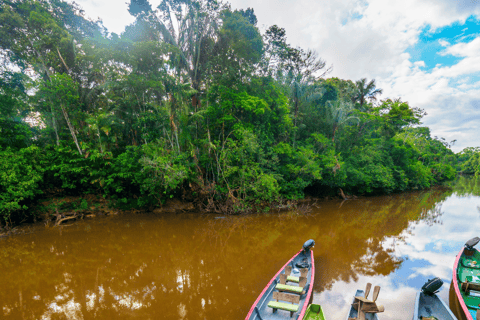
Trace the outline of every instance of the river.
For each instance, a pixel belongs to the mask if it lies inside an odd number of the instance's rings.
[[[322,305],[328,320],[344,320],[356,289],[365,287],[367,281],[382,287],[377,303],[384,305],[386,312],[379,314],[380,320],[411,319],[417,290],[430,278],[440,277],[445,283],[439,294],[448,304],[448,292],[455,255],[467,239],[480,235],[480,180],[461,176],[451,189],[443,188],[345,201],[329,200],[302,206],[295,211],[228,217],[200,213],[119,215],[80,221],[64,227],[48,228],[38,225],[24,228],[27,233],[0,239],[0,316],[7,319],[244,319],[250,307],[269,280],[288,259],[310,238],[316,241],[314,251],[316,272],[314,300]]]

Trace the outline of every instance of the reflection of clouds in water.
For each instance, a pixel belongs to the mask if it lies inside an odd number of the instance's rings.
[[[380,276],[370,277],[365,277],[361,276],[358,281],[354,283],[336,282],[333,286],[331,292],[323,292],[316,298],[316,302],[320,303],[328,319],[345,319],[350,308],[356,290],[359,289],[365,290],[366,283],[369,282],[374,286],[379,285],[381,290],[376,303],[385,307],[385,312],[378,315],[382,320],[405,319],[411,318],[414,304],[414,298],[416,294],[416,289],[404,286],[399,287],[395,287],[389,277]],[[373,286],[369,296],[372,299],[373,291]]]
[[[68,319],[83,319],[81,311],[81,307],[80,303],[75,302],[73,298],[63,305],[59,305],[55,302],[51,303],[48,307],[48,309],[45,314],[42,315],[42,319],[52,319],[52,315],[57,314],[54,318],[55,318],[60,314],[64,315]]]
[[[347,315],[356,289],[364,289],[367,282],[381,286],[381,290],[377,303],[385,306],[385,312],[378,316],[383,320],[410,319],[413,314],[416,293],[429,278],[440,277],[445,283],[438,294],[448,305],[448,291],[452,276],[452,268],[457,253],[467,240],[480,235],[480,218],[477,208],[480,202],[480,197],[458,197],[454,195],[448,198],[439,206],[435,208],[436,212],[430,212],[430,216],[436,216],[433,224],[429,216],[424,220],[410,223],[409,227],[398,237],[387,238],[383,244],[384,249],[394,248],[393,254],[398,258],[404,260],[400,268],[387,276],[375,276],[371,277],[359,275],[358,281],[350,283],[339,281],[333,284],[331,290],[318,294],[315,298],[315,302],[321,304],[329,319],[344,319]],[[440,209],[442,214],[438,215]]]
[[[395,254],[413,261],[418,261],[422,260],[428,263],[423,263],[421,266],[413,268],[411,278],[421,274],[425,277],[431,277],[436,276],[440,277],[445,281],[450,281],[451,277],[452,268],[456,255],[465,242],[469,239],[479,235],[480,219],[475,209],[479,201],[478,197],[459,198],[454,195],[445,201],[442,206],[443,214],[440,219],[442,223],[435,224],[431,226],[421,221],[414,226],[414,230],[410,233],[405,232],[404,237],[404,242],[396,243],[395,248]],[[394,240],[390,238],[385,245]]]

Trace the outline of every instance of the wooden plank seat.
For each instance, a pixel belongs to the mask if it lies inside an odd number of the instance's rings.
[[[462,290],[467,294],[471,293],[470,292],[470,290],[480,291],[480,283],[476,282],[474,282],[474,280],[472,276],[467,276],[461,286]]]
[[[292,266],[289,266],[285,267],[285,273],[287,276],[286,282],[292,282],[299,283],[301,277],[307,277],[308,273],[308,268],[304,268],[300,269],[300,277],[293,276],[291,274],[292,270]]]
[[[307,282],[307,278],[305,277],[300,277],[299,279],[298,286],[293,285],[289,285],[287,284],[287,280],[288,276],[285,274],[280,274],[280,283],[277,284],[275,288],[280,291],[284,291],[294,293],[300,294],[304,294],[304,288]]]
[[[298,311],[299,307],[300,296],[281,292],[273,292],[273,299],[275,299],[275,301],[271,301],[268,303],[268,307],[272,308],[274,310],[271,312],[276,312],[278,308],[279,309],[287,311],[291,312],[290,313],[290,317],[292,317],[294,313]],[[283,301],[285,302],[280,302]]]
[[[357,318],[349,318],[349,320],[366,320],[365,313],[379,313],[384,312],[384,307],[381,305],[377,305],[376,303],[380,290],[380,286],[375,286],[373,294],[373,300],[369,300],[368,297],[371,287],[371,283],[367,283],[365,293],[365,297],[355,296],[353,306],[358,312]]]
[[[303,287],[288,285],[281,284],[277,284],[276,287],[277,290],[281,291],[285,291],[293,293],[301,294],[303,291]]]

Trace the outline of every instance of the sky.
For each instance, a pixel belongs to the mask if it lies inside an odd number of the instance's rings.
[[[229,0],[233,9],[253,8],[258,20],[258,27],[262,31],[275,24],[286,30],[287,40],[291,45],[315,50],[334,70],[326,76],[356,81],[362,78],[375,79],[378,87],[384,90],[381,99],[400,98],[414,107],[420,107],[428,113],[423,119],[423,125],[430,127],[432,136],[442,137],[449,141],[457,140],[451,149],[459,153],[463,148],[480,146],[480,0],[332,0],[328,1],[308,0]],[[127,25],[134,21],[127,11],[127,0],[74,0],[84,9],[87,16],[95,19],[99,17],[110,32],[121,33]],[[150,0],[152,7],[156,7],[161,0]]]

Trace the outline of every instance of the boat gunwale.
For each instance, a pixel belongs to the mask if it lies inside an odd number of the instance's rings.
[[[304,250],[301,249],[279,269],[279,271],[275,274],[264,288],[257,298],[246,316],[245,320],[249,320],[255,308],[258,304],[261,299],[265,294],[265,293],[269,288],[273,282],[285,268],[288,264],[300,254]],[[312,292],[313,288],[313,284],[315,268],[314,264],[313,255],[313,250],[310,250],[311,256],[311,266],[312,264],[311,272],[311,276],[310,287],[307,295],[305,301],[304,305],[301,312],[298,317],[298,319],[301,319],[300,314],[302,318],[308,306],[308,302]]]
[[[311,270],[311,274],[310,287],[306,296],[304,305],[301,312],[297,318],[298,319],[303,319],[303,318],[308,307],[311,295],[313,291],[314,282],[315,272],[315,268],[314,261],[313,252],[314,251],[310,250],[311,256],[311,263],[312,265]]]
[[[414,314],[412,319],[414,320],[419,318],[418,313],[419,313],[420,297],[421,291],[418,291],[416,295],[414,309]]]
[[[463,252],[465,248],[463,247],[458,254],[454,263],[453,274],[453,279],[452,281],[454,285],[454,289],[458,300],[467,319],[469,320],[473,320],[473,317],[472,317],[468,308],[465,303],[458,286],[458,282],[459,282],[457,274],[459,262],[463,254]]]

